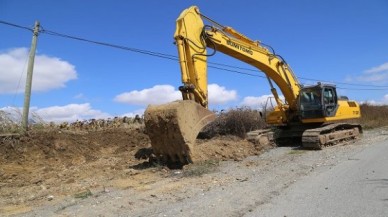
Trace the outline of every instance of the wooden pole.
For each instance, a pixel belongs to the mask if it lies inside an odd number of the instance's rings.
[[[34,28],[33,35],[29,57],[27,72],[27,75],[25,88],[24,103],[23,108],[22,125],[22,129],[26,134],[28,130],[28,119],[30,103],[31,93],[32,84],[32,80],[34,64],[35,55],[37,43],[37,39],[38,37],[40,24],[38,20],[37,22],[36,20]]]

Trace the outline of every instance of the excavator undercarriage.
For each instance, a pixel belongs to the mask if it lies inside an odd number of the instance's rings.
[[[338,144],[343,143],[350,140],[354,140],[358,138],[362,132],[361,125],[357,124],[341,123],[332,123],[330,124],[326,124],[320,127],[310,129],[306,129],[303,133],[301,138],[302,142],[302,147],[310,149],[321,149],[327,146],[337,145]]]
[[[273,128],[273,141],[279,146],[296,146],[298,145],[306,149],[314,149],[318,150],[328,146],[336,145],[350,140],[354,140],[358,138],[362,134],[362,130],[361,125],[353,123],[326,123],[324,124],[300,125],[289,126],[285,127]]]

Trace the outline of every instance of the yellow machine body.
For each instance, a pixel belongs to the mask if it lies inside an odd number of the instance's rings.
[[[192,6],[182,12],[176,21],[176,30],[174,36],[178,51],[181,76],[183,85],[179,89],[182,93],[182,97],[183,101],[189,100],[197,103],[200,107],[196,106],[197,109],[207,109],[209,104],[208,97],[207,66],[208,48],[218,51],[255,67],[258,69],[258,73],[264,73],[268,80],[271,91],[277,104],[273,111],[268,114],[266,118],[267,123],[271,125],[282,126],[286,126],[291,123],[298,122],[302,124],[317,123],[326,123],[341,120],[359,118],[361,114],[359,105],[355,101],[341,100],[336,91],[334,85],[329,86],[321,85],[316,89],[327,95],[332,100],[332,104],[325,104],[320,107],[316,104],[310,106],[311,108],[316,107],[322,109],[317,112],[308,111],[308,105],[303,103],[301,95],[306,96],[310,94],[299,82],[290,67],[283,58],[276,54],[266,46],[264,46],[258,41],[253,40],[242,34],[230,27],[223,26],[201,14],[196,6]],[[171,149],[167,148],[170,152],[163,152],[163,146],[170,146],[169,142],[165,140],[164,144],[160,144],[160,132],[157,136],[151,137],[152,144],[158,143],[158,154],[163,155],[167,155],[174,159],[183,157],[175,157],[171,155],[190,155],[188,151],[181,151],[184,150],[178,147],[176,153],[171,153]],[[164,106],[152,106],[152,112],[146,111],[145,115],[145,119],[152,120],[163,119],[163,111],[166,107]],[[162,131],[176,128],[172,120],[170,128],[168,125],[158,126],[154,124],[150,121],[148,125],[152,125],[152,127],[146,125],[148,131],[157,130]],[[208,121],[204,121],[200,122],[201,127],[196,123],[189,123],[189,125],[195,125],[197,130],[215,118],[209,118],[211,113],[201,112],[196,112],[196,114],[202,114],[206,116]],[[281,100],[273,83],[279,88],[285,100]],[[213,25],[204,25],[204,19],[208,21]],[[174,105],[177,111],[181,105],[175,103]],[[180,145],[183,147],[186,139],[183,138]],[[320,100],[323,104],[325,98],[321,96]],[[185,120],[185,118],[179,117],[175,117],[175,119]],[[192,120],[202,120],[201,116]],[[185,116],[184,112],[179,114]],[[187,131],[191,128],[185,128]]]

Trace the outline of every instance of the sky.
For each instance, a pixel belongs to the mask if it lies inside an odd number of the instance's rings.
[[[388,104],[388,0],[324,0],[277,0],[269,1],[247,0],[236,1],[222,0],[181,1],[153,0],[144,1],[104,0],[72,0],[62,1],[40,0],[31,1],[13,0],[0,0],[0,20],[22,26],[32,28],[36,20],[40,21],[42,29],[95,41],[177,56],[177,50],[173,38],[176,19],[183,10],[193,5],[197,5],[202,13],[225,26],[230,26],[251,38],[272,46],[290,65],[302,84],[313,84],[318,80],[337,84],[339,95],[345,95],[357,101],[378,104]],[[177,61],[52,35],[42,32],[38,37],[32,88],[31,111],[40,116],[43,120],[60,122],[96,118],[104,118],[142,114],[147,105],[165,103],[180,99],[178,88],[181,84],[180,69]],[[14,27],[0,23],[0,109],[5,111],[16,110],[23,106],[25,81],[29,49],[31,45],[32,33],[27,30]],[[259,109],[271,94],[267,79],[212,68],[208,68],[210,109],[218,110],[246,106]],[[250,69],[254,68],[223,54],[218,53],[208,61]],[[258,71],[257,75],[265,75]]]

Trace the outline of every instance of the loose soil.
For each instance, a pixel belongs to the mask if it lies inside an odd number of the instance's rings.
[[[45,130],[34,130],[27,136],[14,140],[3,138],[0,141],[0,213],[5,216],[24,213],[43,205],[55,204],[68,198],[86,198],[93,194],[106,192],[110,189],[126,189],[131,188],[141,190],[145,183],[154,183],[166,177],[179,172],[173,171],[162,165],[152,164],[145,160],[135,159],[134,155],[140,149],[150,147],[150,141],[144,130],[143,125],[135,128],[120,128],[91,131]],[[195,171],[191,169],[191,173],[186,174],[199,175],[209,170],[211,164],[215,164],[219,161],[233,160],[240,161],[249,156],[258,155],[270,147],[259,146],[235,136],[224,136],[206,140],[197,140],[196,148],[197,158],[197,165],[203,165],[203,169]],[[190,170],[190,166],[185,169]]]

